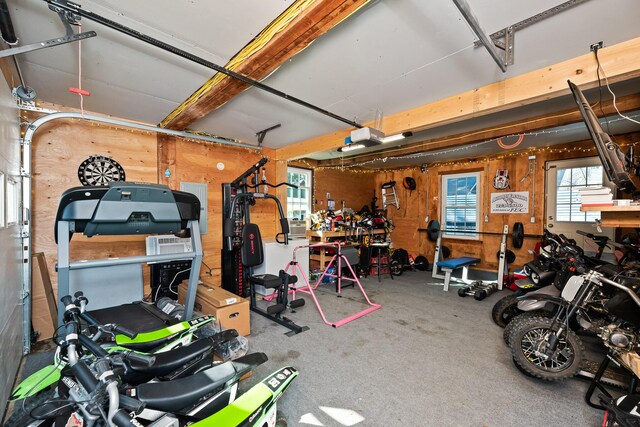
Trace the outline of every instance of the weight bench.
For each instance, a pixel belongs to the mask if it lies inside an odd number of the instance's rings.
[[[444,286],[443,290],[448,291],[450,283],[452,271],[453,272],[461,267],[463,269],[462,278],[463,283],[468,281],[468,274],[469,266],[475,265],[481,261],[480,258],[468,257],[460,257],[458,258],[452,258],[437,262],[436,265],[438,267],[445,273],[444,278]]]
[[[469,257],[452,258],[441,261],[442,242],[442,238],[444,231],[444,227],[440,227],[437,232],[437,236],[432,273],[432,278],[444,280],[444,291],[448,291],[449,286],[451,279],[451,273],[459,268],[463,268],[463,275],[461,279],[454,279],[468,285],[471,283],[468,277],[468,267],[476,264],[481,261],[479,258]],[[503,285],[504,275],[507,270],[506,253],[506,242],[508,231],[508,225],[504,225],[500,247],[498,254],[498,269],[496,281],[491,281],[497,284],[497,290],[502,290]],[[446,274],[440,274],[440,270]]]

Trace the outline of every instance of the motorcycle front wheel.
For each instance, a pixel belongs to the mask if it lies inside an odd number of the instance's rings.
[[[534,377],[548,381],[558,381],[575,376],[581,370],[584,353],[583,344],[572,330],[566,330],[559,339],[556,348],[551,354],[546,354],[549,344],[548,339],[554,332],[551,328],[553,319],[542,316],[535,316],[521,320],[511,332],[509,343],[514,361],[518,364],[521,369]]]
[[[522,313],[522,311],[518,309],[517,305],[518,301],[517,298],[519,295],[512,294],[504,297],[497,301],[492,310],[492,318],[495,323],[499,326],[503,328],[518,314]]]

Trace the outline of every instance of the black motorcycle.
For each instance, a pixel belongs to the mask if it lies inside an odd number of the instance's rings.
[[[636,294],[640,284],[633,271],[610,268],[602,268],[598,271],[589,265],[587,258],[575,253],[571,266],[579,275],[570,277],[562,290],[560,298],[548,299],[559,307],[553,317],[535,315],[517,320],[509,337],[509,343],[514,361],[522,371],[531,376],[550,381],[560,380],[575,376],[582,368],[584,351],[582,341],[574,330],[576,325],[584,330],[593,332],[599,336],[608,347],[616,349],[620,354],[638,350],[638,327],[640,327],[640,299]]]

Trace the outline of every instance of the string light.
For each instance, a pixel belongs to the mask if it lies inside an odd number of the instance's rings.
[[[389,160],[400,160],[415,159],[436,156],[440,156],[453,153],[460,153],[475,148],[496,142],[501,138],[528,136],[534,136],[563,133],[574,129],[565,127],[557,129],[536,131],[520,134],[512,134],[497,138],[493,138],[485,141],[445,150],[431,151],[388,157],[389,151],[385,151],[385,156],[348,165],[332,166],[315,166],[314,169],[343,169],[359,168],[381,162],[385,163]],[[559,148],[555,149],[548,146],[544,147],[532,147],[524,150],[491,156],[488,160],[501,160],[508,157],[519,156],[524,152],[529,155],[539,152],[545,152],[552,153],[581,151],[585,153],[590,152],[595,150],[595,148],[584,149],[580,148],[571,149],[567,148]],[[431,164],[438,165],[456,165],[477,163],[478,159],[465,162],[465,158],[443,162],[436,162]],[[398,170],[398,169],[413,170],[420,168],[418,167],[409,167],[405,168],[400,167],[389,169],[376,169],[380,172]],[[610,123],[625,119],[619,118],[609,120]],[[640,114],[631,117],[640,117]],[[437,143],[448,141],[444,140]]]

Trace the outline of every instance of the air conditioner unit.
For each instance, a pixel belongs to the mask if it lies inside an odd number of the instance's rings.
[[[192,243],[191,238],[182,238],[171,235],[155,235],[146,237],[146,255],[158,255],[178,253],[192,252]]]

